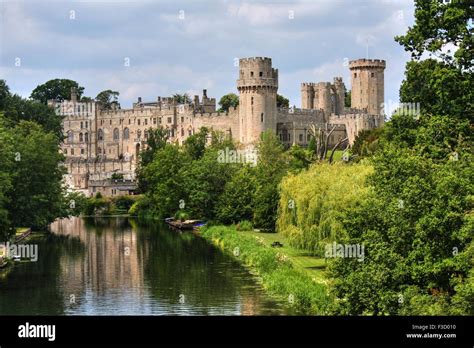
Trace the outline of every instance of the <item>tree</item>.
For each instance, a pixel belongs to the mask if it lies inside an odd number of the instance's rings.
[[[41,85],[38,85],[32,92],[30,96],[31,99],[36,100],[44,104],[46,104],[48,100],[71,100],[71,88],[75,88],[78,99],[79,101],[85,88],[81,86],[75,81],[67,79],[52,79]]]
[[[230,107],[232,107],[236,108],[239,104],[239,98],[236,94],[232,93],[230,93],[221,97],[218,104],[220,105],[220,107],[219,111],[222,112],[228,112]]]
[[[168,133],[165,129],[161,128],[155,128],[157,129],[150,128],[148,131],[148,137],[146,145],[140,153],[138,167],[136,171],[137,173],[139,190],[142,192],[146,192],[148,188],[147,182],[144,173],[145,168],[153,161],[156,152],[164,148],[168,140]]]
[[[191,159],[177,145],[166,144],[164,148],[160,149],[155,154],[152,162],[144,168],[143,176],[147,182],[148,191],[146,193],[146,197],[150,205],[151,209],[150,213],[160,218],[173,216],[180,207],[181,201],[184,196],[183,190],[184,188],[182,179],[178,174],[183,166]],[[182,203],[187,204],[184,200]]]
[[[15,157],[12,168],[12,189],[9,194],[10,198],[8,209],[14,226],[26,226],[38,229],[44,228],[62,214],[63,203],[62,177],[65,172],[64,167],[60,166],[63,156],[59,151],[57,139],[53,133],[46,133],[38,124],[28,121],[21,121],[11,130],[14,145]]]
[[[474,314],[473,261],[474,242],[472,236],[474,225],[472,206],[474,172],[472,168],[473,156],[472,102],[474,98],[472,62],[472,25],[468,24],[473,9],[463,1],[442,2],[433,0],[415,2],[415,25],[409,29],[406,35],[395,39],[412,53],[412,60],[406,66],[406,77],[401,86],[400,95],[401,102],[420,103],[420,114],[398,112],[393,115],[379,138],[379,149],[372,160],[375,170],[368,180],[373,192],[362,204],[352,209],[343,220],[347,236],[343,243],[365,245],[365,262],[348,259],[339,259],[331,263],[331,272],[335,279],[333,290],[336,296],[345,300],[338,302],[338,312],[346,314],[400,314],[423,315]],[[428,59],[419,61],[424,53],[438,56],[440,60]],[[456,47],[456,52],[440,51],[449,43]]]
[[[175,94],[174,93],[173,98],[176,104],[189,104],[191,103],[191,99],[189,95],[186,93],[182,94]]]
[[[279,94],[277,94],[277,108],[289,108],[289,99]]]
[[[121,94],[117,91],[107,90],[105,90],[101,92],[95,98],[97,102],[103,110],[111,110],[114,106],[118,108],[120,108],[120,104],[118,102],[118,96]]]
[[[254,197],[254,225],[257,227],[270,230],[274,230],[277,216],[278,202],[279,199],[278,186],[282,178],[285,174],[288,168],[287,158],[284,153],[283,146],[272,131],[268,130],[262,134],[262,137],[257,146],[258,154],[258,163],[256,167],[256,176],[257,184]]]
[[[198,132],[190,136],[185,140],[184,144],[184,148],[188,155],[194,160],[200,159],[204,155],[207,142],[208,134],[209,136],[209,131],[206,127],[202,127]]]
[[[1,79],[0,80],[0,110],[4,110],[4,109],[6,105],[7,98],[8,98],[11,96],[8,85],[7,85],[5,80]]]
[[[351,106],[351,90],[346,90],[345,93],[344,102],[344,106],[348,108],[352,107]]]
[[[216,216],[219,221],[226,224],[231,224],[246,220],[253,220],[253,197],[256,187],[255,170],[246,164],[236,171],[230,180],[226,184],[223,192],[219,198],[216,208]]]
[[[9,192],[11,192],[12,186],[12,167],[15,155],[14,154],[13,140],[11,134],[4,125],[4,119],[2,113],[0,113],[0,142],[3,146],[0,146],[0,242],[6,241],[12,232],[11,227],[12,229],[11,220],[9,214],[8,205],[10,201]]]

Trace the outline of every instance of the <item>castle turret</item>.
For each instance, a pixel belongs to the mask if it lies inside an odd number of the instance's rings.
[[[314,83],[302,83],[301,86],[301,96],[302,100],[301,105],[302,109],[314,109],[314,93],[315,95],[314,87]]]
[[[331,114],[333,110],[332,106],[331,93],[331,84],[328,82],[318,82],[315,88],[314,108],[323,110],[327,118]]]
[[[257,58],[244,58],[239,60],[239,78],[237,81],[237,86],[239,93],[239,124],[240,134],[239,141],[245,144],[255,143],[259,140],[261,133],[268,129],[272,130],[276,133],[277,114],[276,101],[278,85],[278,70],[272,68],[271,58],[255,57]]]
[[[386,66],[386,62],[383,60],[373,59],[358,59],[349,63],[349,67],[351,72],[351,83],[352,87],[351,96],[351,107],[362,110],[366,109],[369,114],[376,115],[380,115],[382,106],[384,102],[384,70]]]
[[[344,110],[345,94],[345,87],[341,77],[335,77],[334,80],[334,84],[335,106],[335,114],[339,115],[343,114]]]

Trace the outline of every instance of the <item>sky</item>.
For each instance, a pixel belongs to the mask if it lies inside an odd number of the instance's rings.
[[[85,88],[84,95],[94,97],[102,90],[110,89],[118,91],[122,108],[129,108],[139,96],[145,101],[155,101],[157,96],[170,96],[176,93],[202,94],[202,89],[207,89],[208,96],[218,99],[229,92],[237,93],[236,84],[238,73],[237,59],[244,57],[271,57],[273,67],[279,69],[279,93],[289,98],[291,105],[301,106],[300,87],[301,82],[332,81],[334,76],[341,76],[350,90],[348,61],[360,58],[384,59],[388,63],[385,72],[385,103],[397,103],[400,86],[409,54],[394,40],[394,36],[404,34],[413,23],[414,6],[412,0],[295,0],[291,1],[209,0],[126,1],[88,0],[76,1],[0,0],[0,79],[5,79],[12,92],[27,98],[36,86],[54,78],[68,78],[76,81]]]

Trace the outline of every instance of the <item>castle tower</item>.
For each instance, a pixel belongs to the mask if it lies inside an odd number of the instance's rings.
[[[318,82],[315,87],[314,108],[323,110],[325,114],[325,118],[332,114],[333,107],[332,109],[331,90],[331,84],[328,82]]]
[[[380,115],[382,106],[384,102],[384,70],[386,66],[386,62],[383,60],[373,59],[357,59],[359,60],[350,61],[349,66],[351,73],[351,83],[352,87],[351,96],[351,107],[358,109],[367,109],[368,114],[376,115]]]
[[[239,62],[239,78],[237,81],[237,86],[239,93],[239,141],[245,144],[256,143],[260,138],[261,133],[268,129],[272,129],[276,134],[276,126],[277,112],[276,101],[278,85],[278,70],[272,68],[271,58],[255,57],[257,58],[242,58]]]
[[[334,79],[334,83],[335,105],[335,114],[340,115],[344,113],[345,95],[345,87],[341,77],[335,77]]]
[[[314,96],[315,98],[314,92],[315,94],[314,87],[314,83],[302,83],[301,86],[301,95],[302,101],[301,103],[302,109],[314,109]]]

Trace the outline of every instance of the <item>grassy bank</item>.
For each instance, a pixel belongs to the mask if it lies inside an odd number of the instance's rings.
[[[227,253],[232,255],[259,276],[265,289],[270,293],[286,301],[304,314],[312,314],[323,315],[327,313],[327,308],[331,301],[327,293],[327,286],[322,282],[323,274],[304,270],[306,267],[302,265],[303,259],[288,255],[289,248],[272,248],[269,240],[252,232],[239,232],[234,227],[220,226],[213,226],[202,230],[202,236]],[[319,262],[316,258],[312,262]]]

